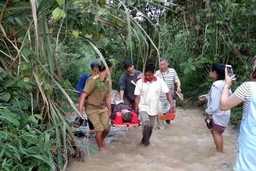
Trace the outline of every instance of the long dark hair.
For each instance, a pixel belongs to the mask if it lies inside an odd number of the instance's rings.
[[[214,63],[211,68],[212,73],[214,70],[217,74],[218,75],[216,80],[225,80],[225,65],[220,63]]]

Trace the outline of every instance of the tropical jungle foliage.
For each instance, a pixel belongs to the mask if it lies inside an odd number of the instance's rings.
[[[69,123],[65,117],[70,110],[77,111],[74,103],[77,99],[75,88],[78,78],[85,72],[90,72],[89,64],[91,60],[108,58],[114,62],[115,69],[112,75],[113,89],[118,89],[118,80],[123,70],[122,61],[127,58],[131,58],[134,62],[135,68],[143,71],[143,66],[148,59],[157,62],[158,57],[165,57],[177,71],[182,83],[182,90],[185,96],[186,102],[197,101],[197,96],[208,91],[211,83],[208,77],[208,70],[210,65],[215,62],[227,63],[233,65],[238,78],[234,83],[233,90],[242,82],[249,79],[249,75],[251,71],[251,59],[256,53],[255,45],[256,41],[256,0],[150,0],[65,0],[0,0],[0,84],[0,161],[2,170],[65,170],[69,159],[79,156],[79,149],[72,134]],[[231,123],[239,123],[241,115],[241,108],[236,108],[233,112]],[[198,102],[192,105],[205,105]]]

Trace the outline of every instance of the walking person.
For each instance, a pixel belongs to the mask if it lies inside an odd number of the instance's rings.
[[[91,73],[90,74],[86,73],[82,76],[80,77],[76,87],[76,90],[78,91],[79,99],[81,95],[85,86],[86,82],[88,78],[97,74],[98,74],[99,70],[98,68],[99,62],[97,61],[92,61],[90,65],[91,69]],[[90,133],[93,133],[94,131],[94,127],[90,120],[87,118],[90,131]]]
[[[159,61],[159,70],[157,70],[155,75],[163,79],[167,85],[174,101],[174,105],[176,106],[176,92],[181,93],[181,83],[177,74],[176,70],[173,68],[169,68],[169,64],[166,58],[160,58]],[[168,113],[168,112],[170,105],[165,95],[165,94],[162,93],[160,96],[159,104],[161,109],[159,113],[164,114]],[[160,129],[164,129],[164,127],[158,119],[158,125]],[[166,120],[166,124],[170,124],[170,120]],[[175,91],[175,87],[176,85],[176,89]]]
[[[99,68],[99,73],[96,75],[89,78],[88,78],[82,93],[79,100],[79,110],[81,117],[83,113],[83,107],[85,107],[86,114],[93,125],[96,133],[95,137],[98,147],[99,151],[105,151],[104,144],[105,146],[104,140],[108,134],[110,130],[110,125],[109,121],[111,113],[111,88],[110,86],[111,84],[108,77],[109,77],[107,70],[105,66],[105,65],[102,64],[98,66]],[[113,65],[112,64],[109,60],[105,60],[105,61],[110,72],[111,74]],[[87,99],[87,100],[85,104],[85,99]]]
[[[125,103],[123,104],[128,104],[132,106],[133,110],[134,108],[135,95],[134,94],[135,86],[137,79],[141,78],[142,74],[142,72],[138,70],[134,69],[134,66],[132,61],[130,60],[132,59],[128,59],[124,60],[124,68],[126,71],[121,75],[119,80],[120,94],[121,101]]]
[[[256,166],[256,156],[255,158],[256,150],[256,55],[253,59],[253,70],[251,76],[251,80],[243,83],[238,87],[232,95],[229,94],[229,90],[232,83],[232,79],[236,76],[235,75],[231,76],[231,77],[227,75],[227,69],[225,69],[226,74],[225,75],[225,85],[222,93],[220,106],[222,110],[229,110],[243,102],[243,116],[241,122],[238,141],[238,149],[236,162],[234,168],[235,171],[251,171],[255,170]]]
[[[141,79],[137,81],[134,93],[136,95],[135,102],[135,110],[138,111],[140,119],[142,123],[142,131],[143,137],[141,141],[143,145],[147,146],[151,143],[149,141],[152,133],[156,118],[159,112],[159,102],[160,94],[163,93],[167,96],[166,97],[171,105],[171,108],[169,108],[169,112],[174,112],[174,107],[173,103],[174,103],[168,88],[166,84],[163,80],[158,77],[154,76],[155,72],[155,65],[152,63],[147,63],[145,67],[144,78]]]
[[[203,100],[207,99],[207,107],[205,111],[206,115],[205,121],[207,125],[208,129],[210,129],[216,148],[218,152],[223,152],[223,138],[222,134],[225,130],[228,124],[230,119],[230,115],[231,111],[229,110],[221,110],[220,108],[220,104],[221,94],[225,84],[225,64],[216,63],[214,64],[213,64],[209,73],[209,77],[214,81],[208,94],[203,95],[199,96],[199,100]],[[231,92],[229,89],[228,93],[231,94]]]

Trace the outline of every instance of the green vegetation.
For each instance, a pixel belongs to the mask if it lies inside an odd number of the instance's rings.
[[[8,0],[0,2],[0,95],[0,141],[1,151],[0,155],[1,169],[6,170],[65,170],[69,159],[79,155],[79,149],[73,137],[69,124],[65,118],[68,112],[77,111],[74,102],[78,99],[74,88],[78,79],[84,72],[89,72],[89,64],[91,60],[108,58],[112,60],[115,66],[112,76],[113,89],[118,89],[118,79],[123,71],[122,62],[124,58],[131,58],[134,62],[136,68],[142,70],[147,60],[157,61],[158,57],[166,57],[179,74],[186,103],[195,106],[202,106],[206,104],[197,102],[197,96],[209,90],[211,82],[208,78],[208,68],[213,62],[231,63],[238,77],[232,88],[233,90],[244,81],[249,79],[251,68],[251,59],[256,53],[255,45],[256,41],[256,0],[197,0],[191,1],[177,0],[167,3],[158,0],[154,1],[116,0],[112,1],[72,0],[68,1],[62,0]],[[241,120],[241,106],[233,110],[231,123],[236,124]],[[158,15],[152,15],[152,10],[158,11]]]

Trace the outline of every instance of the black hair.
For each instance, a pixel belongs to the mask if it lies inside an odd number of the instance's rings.
[[[106,70],[106,68],[103,62],[101,60],[99,67],[98,65],[99,69],[100,72]],[[107,65],[108,69],[109,68],[113,66],[112,62],[111,62],[107,59],[105,59],[105,61]]]
[[[126,69],[133,65],[133,63],[131,59],[126,59],[125,61],[124,59],[123,66],[125,69]]]
[[[149,71],[153,73],[155,72],[155,64],[152,62],[147,62],[145,68],[145,72],[149,72]]]
[[[218,76],[216,80],[225,80],[225,65],[220,63],[214,63],[211,68],[212,73],[214,70],[216,72]]]

